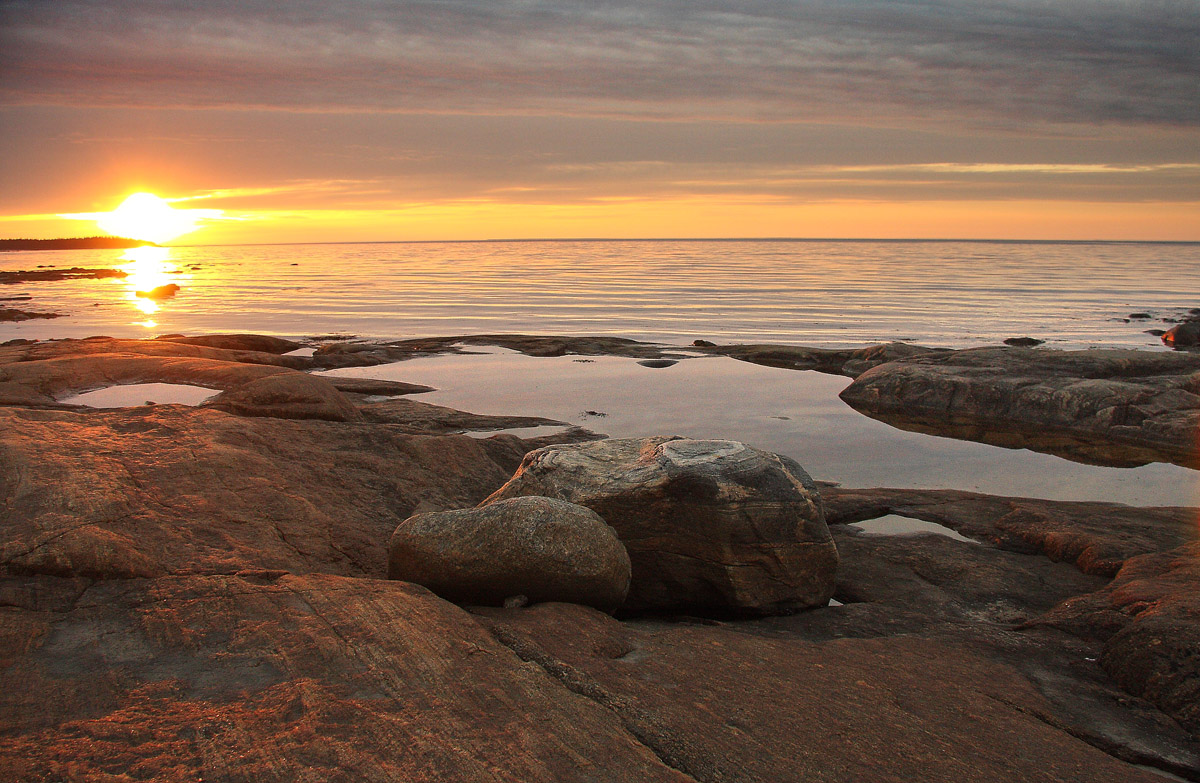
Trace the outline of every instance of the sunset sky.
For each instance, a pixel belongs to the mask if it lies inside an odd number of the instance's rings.
[[[1054,0],[758,1],[446,0],[439,2],[96,2],[0,2],[0,237],[76,236],[99,232],[94,222],[60,216],[113,210],[128,194],[146,190],[210,216],[176,243],[272,242],[561,237],[886,237],[1200,240],[1200,0]]]

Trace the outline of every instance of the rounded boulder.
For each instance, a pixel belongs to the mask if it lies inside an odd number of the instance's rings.
[[[632,582],[625,609],[756,615],[778,614],[825,605],[833,593],[838,554],[826,524],[818,490],[806,472],[793,460],[732,441],[661,438],[620,439],[547,447],[527,454],[515,477],[485,501],[485,505],[524,495],[555,497],[592,508],[614,527],[632,562]]]
[[[581,604],[612,612],[623,603],[630,585],[630,560],[614,530],[593,510],[562,500],[543,497],[520,497],[476,508],[416,514],[399,525],[390,540],[388,578],[417,583],[456,603],[474,605],[502,605],[508,599],[523,595],[531,603],[553,601]]]

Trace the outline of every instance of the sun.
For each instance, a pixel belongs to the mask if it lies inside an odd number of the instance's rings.
[[[176,210],[165,200],[151,193],[139,192],[129,196],[114,210],[108,213],[98,213],[96,220],[101,229],[113,235],[158,243],[170,240],[195,230],[202,215],[196,214],[207,210]]]

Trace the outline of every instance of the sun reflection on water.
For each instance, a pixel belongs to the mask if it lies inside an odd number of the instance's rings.
[[[170,249],[165,247],[144,246],[127,249],[121,259],[127,262],[120,267],[127,275],[125,279],[126,289],[126,298],[146,317],[161,311],[161,304],[153,298],[144,296],[145,293],[170,284],[176,280],[177,272],[171,263]],[[148,318],[136,324],[148,328],[155,328],[158,324],[152,319]]]

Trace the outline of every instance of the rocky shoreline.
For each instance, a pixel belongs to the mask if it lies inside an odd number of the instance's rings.
[[[537,417],[482,416],[420,402],[423,385],[312,375],[309,370],[372,365],[493,344],[535,356],[614,355],[671,362],[708,352],[775,367],[818,370],[857,378],[843,396],[863,412],[906,426],[1114,464],[1160,461],[1200,467],[1200,356],[1186,353],[1058,352],[1015,347],[948,352],[898,344],[839,351],[783,346],[662,346],[621,339],[488,335],[368,343],[327,341],[306,357],[296,342],[242,334],[148,340],[59,340],[0,347],[0,419],[4,522],[0,529],[0,772],[6,780],[156,780],[869,781],[1161,781],[1161,772],[1200,781],[1199,510],[1008,498],[950,490],[862,489],[813,484],[800,466],[733,444],[655,439],[623,444],[576,427],[534,440],[483,431],[557,423]],[[393,535],[410,517],[436,532],[474,525],[491,533],[465,542],[494,558],[493,593],[455,596],[412,565],[431,560],[428,533],[406,539],[399,567]],[[518,586],[532,583],[508,534],[514,499],[536,545],[561,518],[571,517],[564,552],[593,552],[604,568],[588,571],[569,559],[537,577],[551,589],[530,599]],[[67,395],[112,385],[149,382],[199,384],[217,393],[200,406],[152,405],[104,410],[64,404]],[[941,524],[967,537],[870,535],[855,525],[890,513]],[[800,577],[823,580],[811,599],[775,598],[749,612],[729,610]],[[614,608],[622,573],[614,539],[630,556],[637,601]],[[700,537],[671,515],[686,505],[713,527]],[[801,557],[797,526],[834,559]],[[568,593],[586,571],[594,604]]]

